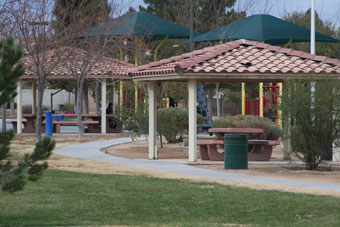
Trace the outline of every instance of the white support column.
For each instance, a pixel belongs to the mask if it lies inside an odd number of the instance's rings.
[[[36,99],[36,81],[32,81],[32,114],[36,114],[37,113],[36,108],[37,105],[35,104],[37,104]]]
[[[17,133],[20,134],[22,133],[22,86],[20,81],[18,82],[17,93]]]
[[[156,82],[154,81],[148,83],[149,104],[149,159],[157,159],[158,157],[157,153],[156,134],[156,116],[157,118],[156,111]]]
[[[101,89],[102,93],[101,98],[102,99],[101,102],[101,132],[102,134],[106,134],[106,108],[107,104],[106,103],[107,99],[106,95],[107,91],[106,92],[107,86],[105,78],[102,82],[102,85]]]
[[[196,106],[197,104],[197,81],[195,80],[189,80],[189,161],[192,162],[196,162],[197,160],[197,112]]]

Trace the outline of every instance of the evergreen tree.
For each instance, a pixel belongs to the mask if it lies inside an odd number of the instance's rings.
[[[0,106],[15,98],[18,79],[24,74],[24,69],[23,64],[17,64],[23,55],[23,51],[22,47],[14,45],[14,38],[8,38],[5,40],[0,42]]]
[[[31,154],[26,154],[21,162],[20,160],[17,166],[14,166],[9,159],[10,155],[10,143],[14,137],[13,131],[9,131],[0,133],[0,185],[3,191],[13,192],[22,189],[26,182],[26,179],[33,181],[38,179],[43,170],[47,168],[47,162],[41,164],[36,162],[43,160],[46,160],[50,155],[55,146],[55,142],[46,137],[41,141],[36,144],[35,151]],[[23,64],[19,62],[23,55],[23,51],[22,47],[15,45],[13,38],[8,38],[5,40],[0,42],[0,106],[12,100],[16,95],[16,89],[18,80],[24,73],[24,68]]]
[[[336,26],[332,22],[328,21],[323,21],[316,12],[315,17],[315,25],[316,31],[328,36],[339,39],[340,37],[340,33],[336,31]],[[340,58],[340,52],[338,43],[334,43],[316,42],[316,54],[333,58]],[[284,19],[295,24],[305,27],[309,29],[311,25],[310,23],[311,11],[309,8],[305,13],[301,12],[294,12],[285,16]],[[300,50],[306,52],[310,52],[310,42],[304,43],[292,43],[291,46],[294,49]]]
[[[18,78],[23,74],[23,66],[19,65],[12,70],[13,67],[22,56],[23,52],[22,48],[15,46],[13,38],[7,38],[6,40],[0,43],[0,58],[2,59],[0,62],[0,92],[1,90],[0,99],[0,105],[2,108],[2,132],[6,132],[6,118],[7,100],[12,101],[16,94],[16,90]]]
[[[232,8],[236,2],[236,0],[195,0],[194,3],[194,26],[195,30],[199,32],[204,33],[243,18],[246,16],[245,12],[235,12]],[[145,8],[140,5],[139,10],[158,16],[177,23],[183,25],[181,26],[189,27],[189,1],[177,0],[144,0],[144,3],[149,5]]]
[[[95,26],[98,22],[99,23],[103,22],[103,17],[105,22],[109,17],[111,10],[108,4],[107,0],[55,0],[55,7],[53,13],[56,18],[55,29],[60,32],[64,29],[68,27],[68,25],[82,21],[82,24],[87,23],[89,27]]]

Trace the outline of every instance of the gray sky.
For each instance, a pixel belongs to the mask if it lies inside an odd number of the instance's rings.
[[[267,13],[277,17],[281,17],[287,13],[295,11],[304,12],[311,7],[311,0],[238,0],[236,8],[243,9],[247,8],[248,16],[253,14],[262,13]],[[340,25],[340,0],[315,0],[316,8],[317,12],[323,20],[328,20],[334,23],[339,27]],[[132,0],[134,6],[138,8],[138,5],[145,5],[142,0]],[[251,6],[249,9],[249,4]]]

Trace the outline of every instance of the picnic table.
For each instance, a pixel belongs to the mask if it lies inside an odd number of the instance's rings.
[[[216,146],[224,146],[224,134],[260,134],[264,132],[263,129],[257,128],[211,128],[207,131],[210,133],[214,133],[216,135],[216,139],[212,140],[198,140],[197,143],[199,145],[199,149],[201,156],[202,160],[223,161],[224,159],[224,153],[219,153]],[[255,140],[251,139],[247,141],[249,145],[248,152],[249,150],[248,157],[248,161],[269,161],[271,157],[272,151],[272,147],[280,144],[280,141],[260,140]]]
[[[92,133],[101,133],[101,114],[82,114],[82,120],[84,124],[88,125],[88,126],[85,132]],[[107,119],[106,128],[108,133],[114,133],[121,132],[122,129],[121,124],[116,115],[110,114],[105,115]],[[36,122],[37,114],[22,114],[22,117],[27,120],[22,122],[24,126],[22,133],[36,133],[35,125],[36,127]],[[65,119],[67,120],[53,121],[53,132],[60,132],[60,125],[78,125],[77,120],[69,120]],[[77,113],[67,113],[65,114],[53,114],[53,116],[57,116],[62,115],[66,118],[77,118]],[[43,114],[42,119],[42,132],[45,132],[45,124],[44,122],[45,118],[45,114]],[[17,121],[11,121],[13,128],[17,127]],[[112,118],[117,123],[112,125]],[[87,120],[84,118],[91,118],[91,120]]]
[[[214,133],[218,139],[224,139],[224,134],[260,134],[264,132],[263,129],[259,128],[211,128],[207,131],[210,133]]]

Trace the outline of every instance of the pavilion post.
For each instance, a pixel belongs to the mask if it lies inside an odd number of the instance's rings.
[[[197,81],[195,80],[189,80],[189,161],[192,162],[196,162],[197,160],[197,112],[196,106],[197,102]]]
[[[20,134],[22,133],[22,85],[20,81],[18,82],[17,93],[17,133]]]
[[[36,114],[37,112],[36,105],[37,107],[36,98],[36,81],[32,81],[32,114]]]
[[[245,82],[242,82],[242,115],[245,115]]]
[[[156,116],[157,118],[156,111],[156,82],[154,81],[148,83],[149,104],[149,159],[157,159],[158,157],[157,153],[156,136]]]
[[[101,132],[102,134],[106,134],[106,105],[107,107],[106,100],[106,96],[107,90],[106,92],[107,86],[105,78],[103,81],[102,79],[102,85],[101,89],[102,93],[101,98],[102,99],[101,102]]]
[[[291,141],[291,116],[289,112],[286,111],[282,113],[284,114],[283,121],[283,128],[284,138],[282,141],[283,145],[284,157],[285,160],[290,160]],[[288,85],[286,81],[284,84],[283,82],[284,90],[287,94],[289,98],[291,93],[291,88],[290,86],[286,86]]]
[[[261,83],[263,82],[259,83],[259,116],[261,117],[265,116],[263,114],[263,83]]]

